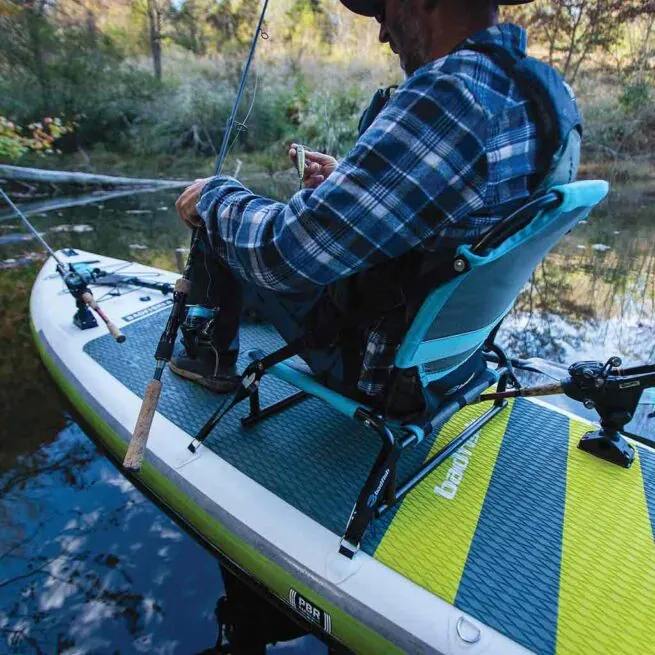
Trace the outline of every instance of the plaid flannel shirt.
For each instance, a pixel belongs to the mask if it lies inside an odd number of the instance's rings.
[[[466,49],[467,43],[498,43],[520,51],[526,50],[526,33],[513,24],[500,24],[477,33],[449,55],[422,66],[403,82],[333,173],[316,190],[300,190],[285,204],[255,195],[233,178],[215,177],[203,188],[197,209],[206,226],[212,246],[237,276],[246,281],[284,294],[318,286],[324,286],[417,248],[450,253],[453,246],[473,241],[503,215],[503,207],[530,195],[537,177],[536,129],[528,102],[513,81],[485,55]],[[374,396],[385,387],[398,344],[375,326],[370,330],[359,383],[360,391]]]

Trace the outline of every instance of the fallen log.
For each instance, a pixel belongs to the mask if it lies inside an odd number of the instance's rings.
[[[4,180],[13,181],[65,184],[90,185],[123,186],[149,186],[166,187],[187,186],[193,182],[186,180],[176,180],[146,179],[103,175],[66,171],[57,171],[6,165],[0,165],[0,175]]]
[[[20,207],[24,214],[29,215],[40,213],[45,213],[66,208],[102,202],[125,196],[162,191],[162,186],[157,187],[143,188],[105,192],[95,192],[79,196],[59,196],[53,199],[36,201],[28,203],[20,203]],[[8,212],[0,213],[0,222],[15,217],[14,213],[10,211]],[[184,187],[184,183],[179,185]]]

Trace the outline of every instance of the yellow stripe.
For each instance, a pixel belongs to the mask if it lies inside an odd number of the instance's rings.
[[[458,480],[458,471],[451,468],[452,458],[434,471],[405,498],[375,553],[375,558],[448,602],[454,601],[504,434],[506,430],[511,411],[511,405],[482,429],[475,446],[464,446],[459,452],[468,460],[453,498],[449,500],[435,492],[435,485],[442,486],[445,480]],[[486,404],[464,408],[444,427],[429,453],[430,457],[486,410],[490,407]]]
[[[557,654],[626,653],[642,655],[655,652],[655,543],[652,535],[640,463],[637,455],[631,468],[627,470],[594,457],[577,449],[577,442],[590,427],[577,421],[571,421],[567,473],[567,488],[564,521],[557,640]]]

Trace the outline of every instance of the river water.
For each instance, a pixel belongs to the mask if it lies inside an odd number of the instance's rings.
[[[26,312],[28,292],[38,265],[12,269],[15,262],[38,250],[38,242],[20,237],[24,231],[15,219],[0,220],[0,272],[0,395],[2,414],[0,434],[0,652],[133,653],[199,653],[214,646],[218,629],[213,609],[225,590],[217,561],[125,479],[78,425],[40,364],[30,341]],[[562,241],[538,270],[505,323],[498,339],[516,356],[542,356],[560,362],[621,356],[626,364],[655,360],[655,240],[652,229],[654,192],[626,189],[613,192],[609,201]],[[174,209],[175,192],[163,190],[30,216],[54,248],[72,247],[175,270],[175,248],[187,246],[189,233],[177,220]],[[310,635],[269,647],[269,652],[324,653],[327,647]]]

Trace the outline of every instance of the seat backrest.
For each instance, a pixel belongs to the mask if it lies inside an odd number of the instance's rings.
[[[423,384],[439,379],[458,367],[480,348],[491,332],[510,310],[520,291],[540,262],[565,234],[589,214],[592,208],[604,199],[610,187],[605,181],[582,181],[553,187],[550,191],[562,198],[556,207],[539,211],[530,222],[501,243],[482,252],[474,252],[473,246],[461,245],[456,254],[467,262],[466,270],[430,293],[418,311],[397,353],[394,364],[399,368],[417,367]]]

